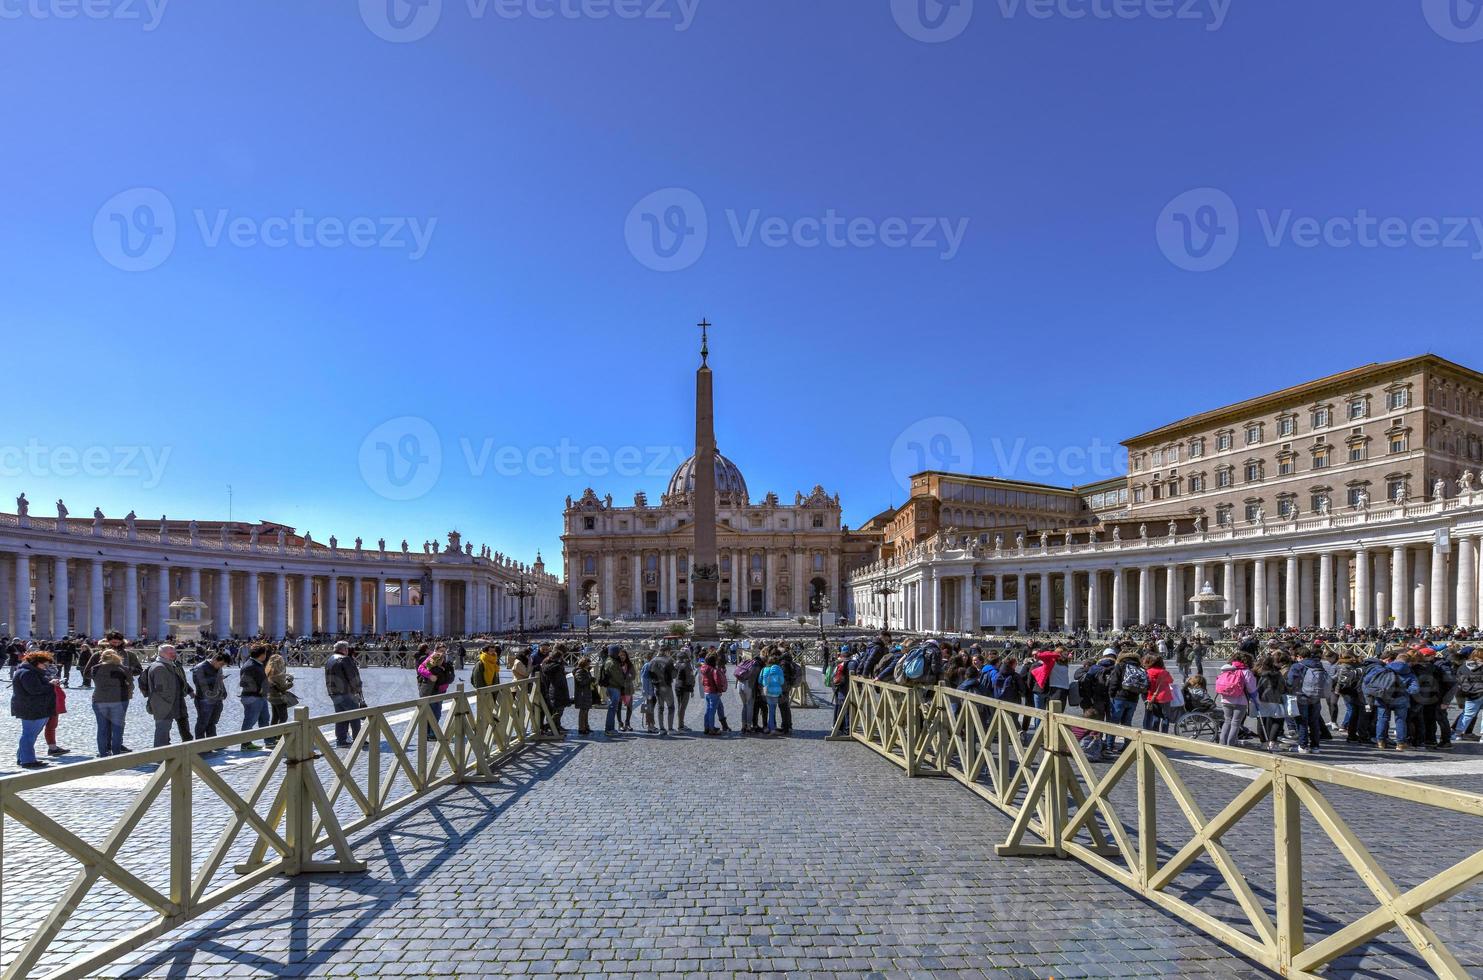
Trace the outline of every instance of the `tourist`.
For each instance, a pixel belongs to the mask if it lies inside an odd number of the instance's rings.
[[[553,736],[564,736],[565,729],[562,723],[564,712],[573,700],[568,688],[565,666],[565,646],[558,646],[555,655],[544,657],[539,675],[542,695],[549,713],[549,726],[546,731]]]
[[[1453,736],[1456,740],[1477,742],[1481,737],[1468,731],[1478,717],[1483,705],[1483,646],[1472,650],[1456,669],[1456,684],[1457,696],[1462,705],[1462,710],[1453,728]]]
[[[701,688],[706,704],[704,723],[704,734],[708,736],[718,736],[724,731],[730,730],[726,722],[722,698],[727,688],[727,680],[723,660],[718,652],[712,651],[706,655],[704,663],[700,671]],[[718,721],[721,727],[718,731],[716,727]]]
[[[528,680],[531,674],[529,663],[529,654],[524,650],[519,650],[512,657],[510,666],[513,680],[518,681]]]
[[[655,707],[650,716],[656,718],[659,734],[669,734],[675,730],[675,698],[674,685],[676,672],[674,662],[662,649],[649,663],[649,680]]]
[[[491,643],[483,645],[479,656],[474,664],[471,674],[471,680],[473,688],[492,687],[498,685],[501,679],[501,661],[502,651],[498,645]]]
[[[147,709],[155,720],[154,747],[170,745],[170,728],[178,727],[182,742],[189,741],[191,736],[186,700],[191,690],[174,645],[166,644],[159,647],[156,659],[142,675],[140,687],[146,698]]]
[[[695,689],[696,675],[692,652],[688,648],[677,655],[675,663],[675,677],[674,690],[676,701],[676,714],[677,722],[676,731],[689,731],[686,722],[686,713],[689,701]]]
[[[634,705],[634,698],[637,687],[637,671],[626,648],[619,647],[617,659],[619,672],[622,682],[622,691],[621,700],[623,708],[623,717],[621,723],[621,731],[632,732],[632,716]]]
[[[1034,680],[1034,707],[1041,709],[1048,708],[1051,702],[1058,702],[1064,707],[1068,704],[1070,683],[1069,667],[1070,657],[1064,645],[1058,643],[1053,650],[1038,651],[1034,656],[1037,662],[1030,671]]]
[[[130,752],[124,744],[124,733],[127,710],[134,693],[135,682],[129,671],[122,666],[122,657],[114,649],[100,648],[91,675],[93,690],[92,703],[95,720],[98,754],[100,758]]]
[[[1170,709],[1174,699],[1174,684],[1172,676],[1166,669],[1164,658],[1155,654],[1144,656],[1142,663],[1148,682],[1144,701],[1143,730],[1168,733],[1171,719]]]
[[[573,700],[578,712],[578,734],[585,737],[591,734],[589,719],[590,709],[600,698],[598,685],[591,671],[591,660],[586,656],[582,656],[578,660],[573,672]],[[479,673],[480,667],[476,662],[475,673]]]
[[[618,657],[622,645],[615,644],[607,646],[598,674],[598,683],[607,692],[608,706],[605,727],[605,737],[611,737],[616,733],[621,714],[621,706],[624,680]]]
[[[342,713],[366,707],[359,667],[355,659],[355,650],[347,641],[337,641],[324,669],[326,689],[336,713]],[[362,721],[360,716],[349,720],[335,722],[336,747],[349,748],[360,732]]]
[[[800,684],[807,688],[806,669],[797,663],[790,651],[786,650],[781,655],[779,664],[784,674],[784,692],[779,705],[779,713],[782,735],[790,736],[793,728],[791,699],[793,692]]]
[[[754,679],[764,667],[756,654],[748,649],[733,669],[733,676],[738,686],[738,694],[741,704],[741,733],[746,734],[755,731],[752,722],[753,714]]]
[[[1117,725],[1131,728],[1138,704],[1148,692],[1149,678],[1135,649],[1120,649],[1117,659],[1108,672],[1107,685],[1110,709],[1108,722]],[[1105,747],[1110,753],[1115,747],[1116,737],[1109,732],[1104,739]],[[1126,749],[1131,739],[1125,735],[1122,748]]]
[[[835,730],[849,732],[849,718],[845,718],[842,727],[840,719],[842,714],[847,714],[850,680],[850,664],[853,657],[847,644],[841,647],[835,658],[832,668],[826,663],[825,667],[827,682],[833,693],[833,719]],[[977,684],[977,674],[971,679]]]
[[[77,644],[70,634],[56,644],[55,653],[60,682],[63,687],[69,686],[73,667],[76,659],[77,651]]]
[[[35,743],[56,711],[55,679],[50,675],[54,657],[46,651],[33,651],[22,655],[20,665],[15,667],[11,676],[12,691],[11,714],[21,722],[17,759],[21,769],[45,769],[48,764],[38,760],[35,751]]]
[[[60,715],[67,713],[66,687],[61,682],[55,671],[53,671],[55,702],[55,708],[43,731],[45,741],[48,747],[48,754],[53,757],[68,754],[69,750],[63,747],[58,742],[57,737]]]
[[[1104,761],[1106,753],[1102,735],[1092,730],[1073,725],[1070,729],[1071,734],[1085,754],[1088,762],[1099,762]],[[1100,708],[1094,705],[1082,705],[1082,717],[1091,720],[1100,720],[1103,716]]]
[[[239,672],[239,694],[243,715],[241,731],[245,733],[268,724],[270,714],[267,699],[268,683],[264,666],[270,650],[266,644],[256,643],[249,648],[248,655]],[[246,751],[256,751],[260,747],[250,739],[241,746]]]
[[[1346,651],[1338,656],[1331,679],[1335,694],[1343,700],[1345,708],[1341,725],[1346,730],[1346,742],[1357,743],[1371,739],[1374,733],[1365,733],[1367,709],[1359,687],[1364,674],[1359,659],[1352,652]]]
[[[1222,715],[1222,724],[1219,739],[1221,745],[1237,746],[1244,727],[1244,722],[1257,700],[1258,686],[1256,677],[1247,665],[1249,653],[1239,651],[1221,669],[1216,682],[1216,692]]]
[[[1418,710],[1419,744],[1424,750],[1451,750],[1451,728],[1447,713],[1447,702],[1452,698],[1455,682],[1450,664],[1446,658],[1438,657],[1435,649],[1424,645],[1414,652],[1413,672],[1417,683],[1417,693],[1412,699]]]
[[[785,675],[781,665],[781,659],[776,655],[772,655],[768,660],[760,675],[760,683],[767,707],[764,733],[770,735],[778,731],[778,703],[786,691]]]
[[[1264,749],[1270,752],[1276,752],[1288,717],[1286,701],[1288,688],[1282,667],[1272,653],[1265,653],[1257,658],[1254,669],[1257,682],[1258,715]]]
[[[225,652],[218,652],[195,666],[192,672],[195,702],[196,718],[194,734],[196,739],[213,738],[217,735],[217,727],[227,695],[224,671],[229,659]]]
[[[1288,689],[1295,701],[1296,712],[1294,716],[1297,732],[1297,741],[1293,751],[1305,754],[1315,753],[1319,750],[1323,726],[1321,708],[1328,698],[1330,686],[1329,675],[1315,647],[1307,646],[1299,649],[1300,658],[1289,669],[1286,679]]]
[[[656,732],[654,721],[654,708],[656,699],[653,682],[651,678],[650,668],[653,662],[653,656],[645,660],[640,670],[640,690],[643,700],[643,714],[646,731],[651,734]]]
[[[440,723],[443,706],[443,697],[455,678],[455,670],[448,660],[445,647],[439,646],[426,656],[417,666],[417,694],[420,699],[437,698],[428,704],[428,708],[435,724],[429,725],[427,730],[429,739],[438,740],[439,730],[436,723]]]
[[[265,665],[266,692],[270,715],[269,724],[274,726],[286,723],[289,719],[289,708],[298,703],[299,698],[290,691],[295,683],[282,654],[274,652],[270,655]],[[263,741],[269,746],[276,744],[276,737],[268,737]]]

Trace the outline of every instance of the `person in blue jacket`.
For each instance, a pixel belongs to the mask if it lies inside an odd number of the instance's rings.
[[[17,761],[22,769],[45,769],[48,764],[38,760],[35,751],[35,742],[56,709],[56,694],[51,673],[52,655],[44,650],[23,654],[12,675],[11,714],[21,722]]]

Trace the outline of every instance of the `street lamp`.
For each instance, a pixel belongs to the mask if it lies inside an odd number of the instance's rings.
[[[892,579],[885,579],[872,590],[873,594],[881,597],[882,611],[882,618],[881,629],[889,629],[889,607],[890,597],[900,591],[900,587],[897,581]]]
[[[527,581],[524,572],[520,572],[516,586],[511,588],[509,594],[517,598],[517,605],[519,617],[519,640],[523,642],[526,638],[524,604],[524,600],[536,594],[537,590],[533,583]]]
[[[598,603],[593,594],[590,592],[584,594],[583,598],[577,603],[578,607],[584,614],[585,620],[586,638],[589,646],[591,642],[591,619],[593,611],[598,607]]]

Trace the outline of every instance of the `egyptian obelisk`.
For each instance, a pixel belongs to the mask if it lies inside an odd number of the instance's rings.
[[[690,563],[694,640],[713,641],[718,638],[717,629],[719,569],[716,548],[716,499],[715,476],[716,446],[714,428],[712,374],[708,366],[708,322],[704,318],[698,325],[702,328],[701,362],[696,374],[695,455],[693,502],[694,508],[694,544]]]

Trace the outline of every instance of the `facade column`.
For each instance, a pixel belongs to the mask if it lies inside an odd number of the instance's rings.
[[[362,595],[362,579],[358,576],[352,575],[347,578],[347,605],[350,623],[349,631],[353,635],[361,635],[363,630]]]
[[[1318,627],[1322,629],[1335,629],[1334,614],[1334,554],[1330,552],[1322,552],[1319,557],[1318,612]]]
[[[466,636],[476,632],[476,605],[475,600],[476,582],[472,576],[465,583],[465,595],[463,632]]]
[[[386,596],[388,578],[379,575],[375,580],[376,588],[376,602],[375,609],[376,620],[375,631],[382,634],[389,632],[388,625],[387,605]],[[487,594],[483,605],[487,612]],[[481,593],[488,593],[486,588],[481,587]]]
[[[233,631],[231,619],[231,572],[224,568],[215,572],[216,579],[215,594],[216,608],[214,630],[219,637],[231,636]]]
[[[1253,563],[1252,581],[1253,585],[1253,626],[1257,629],[1266,629],[1268,625],[1267,612],[1267,586],[1268,582],[1266,560],[1262,558],[1256,558]]]
[[[14,621],[11,626],[14,638],[24,640],[32,638],[30,567],[29,558],[24,552],[17,552],[14,559]]]
[[[1418,627],[1433,625],[1430,617],[1431,609],[1430,581],[1432,572],[1432,552],[1428,550],[1417,550],[1414,555],[1413,580],[1410,591],[1412,602],[1411,623]],[[1444,560],[1443,565],[1444,574],[1446,568]]]
[[[139,569],[137,564],[130,562],[122,566],[124,605],[124,616],[123,629],[126,637],[137,637],[139,632],[140,604],[138,587]]]
[[[1154,604],[1152,585],[1152,566],[1144,565],[1138,569],[1139,576],[1138,593],[1138,625],[1143,626],[1152,625]]]
[[[1170,628],[1177,628],[1180,624],[1180,595],[1182,591],[1181,574],[1181,566],[1175,563],[1170,563],[1166,568],[1165,599],[1165,625]]]
[[[1267,596],[1269,604],[1267,615],[1267,622],[1274,627],[1281,623],[1280,607],[1282,600],[1281,574],[1283,565],[1276,560],[1272,560],[1267,566],[1268,583],[1267,588]]]
[[[269,580],[273,593],[271,605],[272,627],[271,637],[276,640],[280,640],[287,636],[287,575],[282,571],[272,572]],[[198,580],[198,572],[193,571],[192,577]]]
[[[1243,603],[1244,582],[1238,582],[1238,569],[1236,561],[1232,558],[1227,558],[1224,563],[1222,592],[1226,600],[1226,612],[1231,614],[1232,618],[1229,622],[1233,625],[1240,621],[1240,614]]]
[[[1360,549],[1355,552],[1355,604],[1353,612],[1353,624],[1356,629],[1370,629],[1373,621],[1371,615],[1374,597],[1372,593],[1370,556],[1366,550]]]
[[[1474,628],[1477,624],[1478,602],[1478,587],[1477,580],[1478,562],[1475,541],[1472,537],[1462,537],[1457,541],[1458,555],[1457,559],[1458,565],[1456,607],[1458,625],[1467,628]]]
[[[163,640],[169,633],[167,622],[169,618],[169,606],[172,599],[171,584],[172,568],[166,564],[160,564],[157,571],[157,588],[155,596],[157,605],[155,629],[156,639]],[[258,621],[256,604],[253,608],[255,625]],[[255,601],[258,592],[254,591],[253,596]]]
[[[312,573],[305,572],[300,578],[299,610],[295,622],[295,632],[301,636],[308,636],[314,632],[313,598],[314,592],[314,582]]]
[[[50,636],[53,625],[51,595],[51,564],[39,556],[34,568],[35,580],[35,614],[33,630],[37,638],[46,638]]]
[[[1028,632],[1028,602],[1027,575],[1020,571],[1017,575],[1017,602],[1019,617],[1019,632],[1024,633]]]
[[[1394,619],[1397,628],[1407,628],[1411,625],[1410,618],[1411,609],[1408,601],[1411,591],[1409,587],[1408,547],[1402,545],[1393,547],[1391,555],[1391,615]]]
[[[1052,608],[1052,587],[1050,574],[1042,571],[1039,575],[1039,606],[1040,628],[1042,632],[1051,632],[1054,628]]]
[[[1074,570],[1067,570],[1063,575],[1063,629],[1069,633],[1076,629],[1077,613],[1077,595],[1076,574]]]
[[[1392,613],[1391,606],[1393,581],[1391,571],[1391,554],[1383,550],[1375,553],[1372,580],[1375,596],[1373,615],[1373,623],[1376,628],[1385,629],[1390,626]]]
[[[1352,609],[1350,597],[1350,580],[1349,569],[1350,557],[1347,552],[1339,552],[1334,554],[1334,590],[1335,626],[1352,625]]]
[[[961,591],[961,631],[970,634],[976,632],[978,624],[977,620],[978,598],[977,575],[970,574],[963,577]],[[831,603],[839,601],[831,596]]]
[[[1099,630],[1100,622],[1100,579],[1101,571],[1093,568],[1088,574],[1086,625],[1089,631],[1095,633]]]
[[[434,635],[443,635],[443,610],[444,598],[440,591],[441,582],[437,578],[432,577],[424,601],[426,608],[425,622],[427,630]],[[605,593],[609,593],[611,580],[608,580],[604,587]],[[607,567],[611,571],[611,555],[606,560]]]
[[[337,575],[331,574],[327,578],[326,599],[322,613],[326,633],[336,635],[340,633],[339,600],[339,579]]]
[[[248,570],[244,576],[244,596],[243,615],[244,635],[249,639],[255,637],[259,632],[259,603],[260,599],[259,574],[256,570]],[[160,592],[168,594],[168,587],[162,585]],[[165,568],[161,567],[162,574],[167,572]]]
[[[0,634],[11,635],[11,625],[15,617],[12,609],[15,597],[15,590],[12,578],[13,574],[13,562],[7,557],[0,560]]]
[[[1125,626],[1124,609],[1126,601],[1124,575],[1125,569],[1119,567],[1112,569],[1112,601],[1111,624],[1114,631],[1120,630]]]
[[[104,579],[105,564],[103,558],[95,558],[90,561],[89,576],[89,631],[97,638],[102,638],[107,628],[104,611],[104,600],[105,596]],[[132,641],[139,636],[136,624],[136,631],[125,637]],[[164,635],[157,630],[157,639]]]
[[[201,573],[199,568],[192,567],[187,569],[187,578],[186,595],[197,600],[202,600],[201,579]]]
[[[1434,543],[1432,557],[1431,580],[1431,626],[1442,627],[1449,625],[1449,592],[1450,572],[1447,553]],[[1462,607],[1459,603],[1455,622],[1461,619]],[[1461,540],[1458,540],[1458,557],[1460,562],[1462,558]]]
[[[1296,557],[1289,560],[1289,573],[1292,574],[1295,565],[1295,582],[1289,582],[1288,589],[1289,595],[1295,594],[1295,601],[1288,613],[1288,620],[1300,628],[1312,625],[1312,596],[1313,592],[1311,567],[1307,557]]]
[[[53,637],[63,638],[70,632],[71,626],[69,618],[69,583],[67,557],[60,557],[53,558],[53,588],[55,597],[53,604]]]

